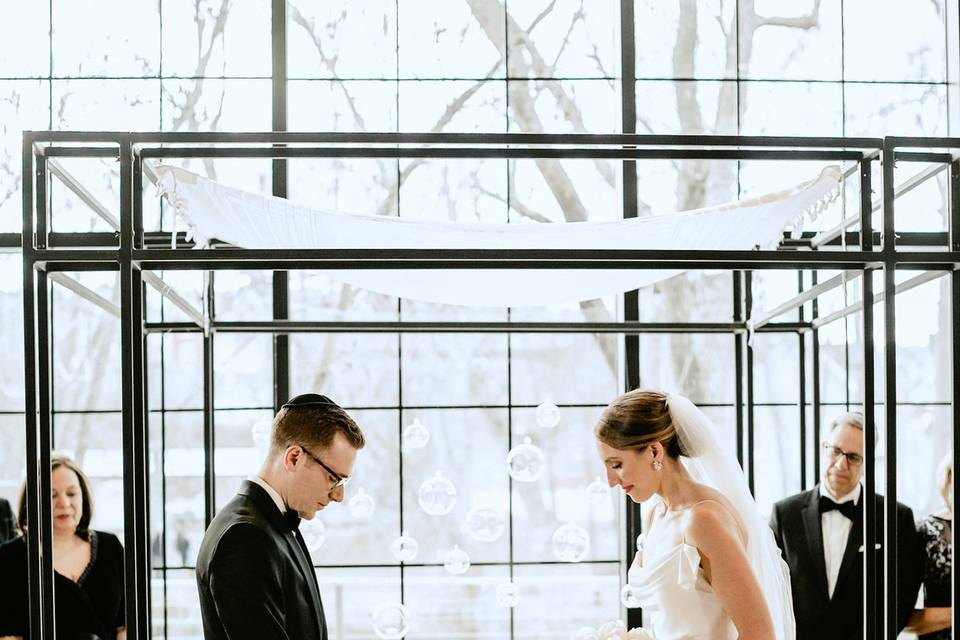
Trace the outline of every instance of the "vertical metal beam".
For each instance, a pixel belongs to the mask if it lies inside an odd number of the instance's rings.
[[[204,468],[204,528],[208,527],[215,514],[215,428],[214,395],[214,335],[206,334],[203,338],[203,424]]]
[[[48,248],[51,219],[50,200],[50,183],[46,156],[38,156],[36,160],[36,175],[34,185],[36,193],[36,232],[35,241],[37,249],[44,249]]]
[[[131,341],[130,364],[132,372],[133,428],[133,453],[136,470],[134,488],[136,500],[136,542],[138,549],[138,589],[136,593],[138,616],[135,638],[151,638],[151,588],[150,572],[151,550],[149,516],[149,444],[146,407],[146,377],[144,317],[144,286],[141,269],[131,266]],[[143,223],[142,212],[143,190],[143,170],[141,157],[137,154],[131,156],[131,193],[132,243],[134,248],[143,248]]]
[[[746,398],[747,402],[746,423],[746,456],[748,476],[748,484],[751,494],[755,494],[755,416],[754,409],[755,405],[754,392],[754,349],[752,345],[752,340],[748,340],[746,347],[746,371],[747,377]],[[749,318],[752,314],[752,271],[746,271],[744,283],[745,304],[745,317]]]
[[[736,423],[736,453],[738,462],[742,468],[744,464],[743,454],[744,446],[744,354],[746,347],[746,337],[741,333],[735,333],[734,338],[735,354],[735,401]],[[744,321],[743,302],[743,279],[744,275],[742,271],[734,271],[732,275],[733,279],[733,318],[736,323]]]
[[[634,0],[620,0],[621,77],[621,123],[622,133],[636,133],[636,95],[634,35]],[[638,204],[636,162],[624,161],[622,165],[622,209],[624,218],[636,218],[638,214]],[[640,335],[624,336],[625,391],[640,387]],[[625,517],[625,550],[628,567],[637,551],[637,538],[642,530],[640,506],[626,498]],[[639,321],[639,292],[635,290],[624,293],[624,321]],[[626,609],[627,628],[642,627],[642,609]]]
[[[799,388],[798,392],[799,396],[798,402],[799,406],[799,440],[800,462],[800,490],[805,491],[807,487],[806,477],[807,455],[807,441],[806,398],[807,394],[806,387],[806,340],[804,332],[798,332]],[[798,272],[798,293],[803,293],[803,270]],[[804,308],[801,304],[798,308],[798,318],[799,322],[804,322]]]
[[[272,129],[276,132],[287,131],[287,55],[286,32],[286,0],[272,0]],[[280,406],[289,399],[289,337],[284,334],[275,334],[273,338],[274,374],[274,412],[279,411]],[[288,272],[276,270],[273,274],[273,319],[287,319],[289,315],[288,294]],[[272,164],[272,192],[274,196],[284,198],[288,197],[288,168],[286,159],[273,159]]]
[[[50,346],[51,341],[49,295],[50,290],[46,271],[40,270],[36,275],[37,370],[38,377],[39,405],[38,459],[39,521],[36,531],[40,531],[41,568],[44,585],[44,627],[50,630],[50,638],[54,637],[53,631],[56,617],[55,582],[53,575],[52,518],[52,504],[49,498],[51,494],[51,461],[52,439],[51,385]]]
[[[960,504],[960,483],[956,471],[957,462],[960,458],[960,394],[960,338],[956,330],[957,323],[960,322],[960,271],[954,270],[951,275],[951,326],[954,328],[952,332],[952,382],[953,394],[952,398],[953,450],[952,462],[954,469],[952,476],[952,505]],[[960,592],[960,571],[952,570],[952,595],[951,606],[952,629],[960,629],[960,612],[957,608],[957,596]],[[951,549],[957,549],[958,535],[956,527],[951,527]],[[951,216],[958,212],[958,203],[952,202]]]
[[[949,175],[949,194],[950,200],[949,223],[949,249],[952,251],[960,251],[960,160],[955,160],[950,164]]]
[[[898,550],[897,505],[897,413],[896,386],[895,289],[895,268],[893,263],[886,263],[884,269],[884,279],[885,391],[884,408],[886,432],[885,516],[884,521],[885,545],[885,559],[886,631],[885,636],[890,640],[896,640],[898,635],[897,614],[898,572],[897,560]]]
[[[864,523],[863,532],[864,564],[863,569],[864,599],[863,604],[864,628],[867,638],[877,638],[879,630],[883,629],[883,623],[879,616],[882,610],[882,601],[877,596],[883,585],[878,582],[875,548],[878,538],[876,527],[876,444],[875,393],[874,296],[872,271],[865,270],[861,279],[863,310],[864,406],[865,429],[864,433],[865,455],[864,478]],[[869,161],[860,160],[860,205],[861,225],[860,246],[863,251],[872,250],[872,205],[871,166]],[[884,153],[882,160],[884,179],[884,199],[886,200],[887,169],[892,167],[891,155]]]
[[[133,157],[131,141],[129,135],[121,135],[119,140],[121,229],[120,234],[120,248],[121,366],[121,385],[124,510],[126,613],[127,637],[143,640],[150,636],[143,632],[143,625],[149,620],[143,607],[143,595],[148,587],[144,580],[142,555],[150,550],[144,546],[142,528],[146,518],[142,512],[143,498],[137,493],[143,487],[138,477],[142,470],[138,460],[143,430],[142,413],[137,408],[137,401],[143,394],[136,389],[142,382],[142,372],[136,370],[136,365],[143,362],[134,355],[142,346],[141,334],[135,334],[135,327],[142,327],[142,313],[135,307],[141,296],[133,290],[140,287],[140,279],[131,258],[135,233],[132,186]]]
[[[819,482],[820,476],[820,462],[819,449],[821,438],[821,410],[820,377],[820,338],[818,329],[813,329],[812,334],[812,405],[813,427],[813,480],[815,484]],[[816,319],[819,315],[818,298],[814,298],[812,302],[812,319]],[[818,283],[818,272],[813,270],[811,284],[815,287]]]

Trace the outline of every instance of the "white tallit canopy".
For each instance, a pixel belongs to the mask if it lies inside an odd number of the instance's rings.
[[[190,224],[197,246],[204,246],[212,237],[247,249],[335,249],[652,249],[745,250],[776,247],[786,227],[798,223],[805,214],[815,215],[835,196],[842,178],[839,167],[827,166],[815,180],[766,196],[705,209],[617,221],[544,224],[494,224],[421,221],[384,216],[346,214],[298,206],[285,199],[261,195],[229,187],[177,167],[162,165],[156,167],[161,193]],[[547,269],[495,270],[450,269],[446,270],[336,270],[330,276],[358,287],[398,297],[443,303],[479,306],[518,306],[545,305],[591,299],[635,289],[666,279],[679,271],[642,269],[604,270]]]

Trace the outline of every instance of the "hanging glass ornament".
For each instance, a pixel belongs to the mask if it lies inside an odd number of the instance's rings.
[[[255,423],[254,424],[251,429],[251,436],[254,444],[257,448],[265,451],[269,448],[272,429],[272,422],[268,420],[262,420]]]
[[[557,528],[552,537],[552,546],[554,554],[559,560],[567,562],[578,562],[589,552],[590,541],[588,532],[576,524],[566,524]]]
[[[512,448],[507,455],[508,472],[513,479],[522,482],[534,482],[541,477],[545,469],[545,458],[543,453],[539,448],[532,444],[530,437],[525,437],[523,443]]]
[[[358,519],[367,519],[371,517],[375,510],[375,503],[372,497],[361,487],[354,496],[348,501],[348,507],[350,515]]]
[[[430,433],[426,426],[415,418],[413,422],[403,429],[402,436],[402,449],[404,452],[423,448],[427,445],[430,439]]]
[[[495,509],[484,507],[477,507],[470,510],[467,514],[465,520],[467,531],[474,539],[483,542],[491,542],[497,540],[502,534],[506,525],[506,516],[500,511]]]
[[[378,606],[372,614],[373,629],[378,638],[385,640],[400,640],[409,633],[409,613],[405,606],[399,603],[389,603]]]
[[[452,575],[457,575],[465,573],[469,568],[471,564],[468,554],[455,545],[454,547],[445,554],[443,559],[445,570]]]
[[[559,424],[560,418],[560,411],[557,405],[547,400],[538,405],[536,409],[536,421],[539,428],[546,429],[553,429]]]
[[[299,530],[309,551],[312,553],[316,552],[324,543],[326,538],[326,532],[324,523],[316,516],[311,520],[300,520]]]
[[[517,606],[518,602],[518,594],[517,589],[514,583],[509,581],[500,584],[497,586],[495,594],[498,605],[505,608],[511,608]]]
[[[588,503],[594,506],[602,506],[609,503],[610,499],[610,490],[607,484],[598,476],[586,487],[585,492],[587,497]]]
[[[631,609],[640,607],[641,605],[639,590],[634,586],[628,583],[623,586],[620,593],[621,602],[625,608]]]
[[[442,472],[438,470],[435,476],[424,481],[420,486],[418,492],[418,502],[423,511],[430,515],[438,516],[447,514],[455,508],[457,500],[457,491],[452,482],[443,476]]]
[[[419,545],[416,539],[409,535],[408,531],[403,531],[402,534],[391,543],[390,548],[393,555],[398,561],[405,562],[410,562],[418,555]]]

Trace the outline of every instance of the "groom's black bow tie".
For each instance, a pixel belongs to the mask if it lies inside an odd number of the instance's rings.
[[[290,531],[294,531],[298,529],[301,519],[299,515],[296,511],[292,509],[288,509],[283,515],[284,521],[286,525]]]
[[[819,501],[819,509],[821,514],[834,510],[838,511],[847,518],[854,522],[860,519],[861,513],[858,505],[852,501],[848,501],[841,503],[837,503],[831,499],[825,496],[820,496]]]

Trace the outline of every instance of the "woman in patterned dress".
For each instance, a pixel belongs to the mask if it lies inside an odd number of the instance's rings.
[[[916,633],[921,640],[938,640],[951,638],[951,540],[952,518],[952,461],[948,456],[940,465],[938,471],[939,488],[944,501],[945,507],[942,511],[928,516],[918,523],[918,536],[921,542],[924,561],[923,576],[923,596],[924,608],[916,610],[911,616],[906,630]]]

